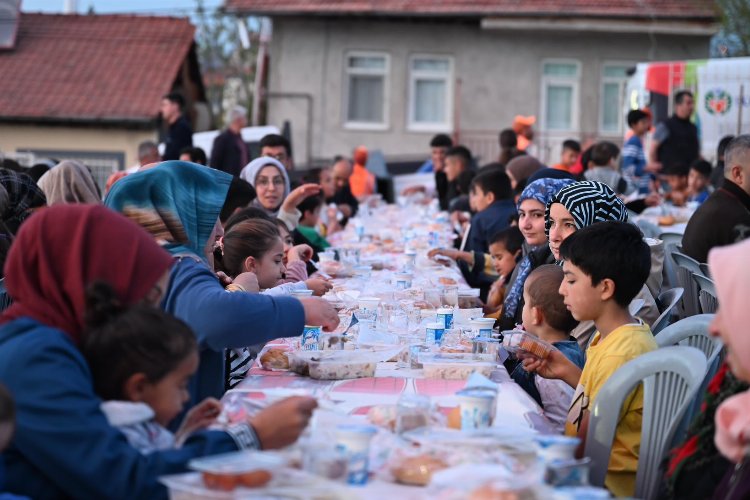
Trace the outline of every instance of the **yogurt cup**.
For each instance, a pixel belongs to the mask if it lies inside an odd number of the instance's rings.
[[[338,426],[336,432],[336,448],[345,454],[347,462],[347,483],[353,485],[363,485],[367,483],[369,474],[369,458],[370,442],[377,432],[377,428],[371,425],[360,425],[349,424]]]
[[[301,349],[310,351],[311,350],[319,350],[319,346],[318,342],[322,331],[322,326],[315,326],[305,325],[303,329],[301,340]]]
[[[474,337],[492,337],[492,330],[496,320],[492,318],[475,318],[470,321],[471,330]]]
[[[425,330],[426,330],[425,341],[426,345],[439,344],[445,331],[444,323],[440,322],[435,322],[426,324]]]
[[[569,460],[574,458],[575,451],[580,443],[580,439],[575,437],[552,435],[544,435],[535,437],[539,456],[547,463],[558,460]]]
[[[457,393],[461,419],[461,430],[470,430],[487,428],[491,425],[494,412],[495,395],[491,391],[471,390],[465,390]]]
[[[437,322],[442,323],[445,329],[450,329],[453,327],[454,317],[454,310],[451,308],[439,308],[437,311]]]

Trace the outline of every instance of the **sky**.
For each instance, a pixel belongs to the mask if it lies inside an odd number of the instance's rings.
[[[96,13],[130,13],[184,16],[193,12],[197,4],[196,0],[77,0],[78,13],[86,13],[92,5]],[[22,0],[22,11],[29,12],[62,12],[65,0]],[[223,4],[223,0],[204,0],[205,9],[213,9]]]

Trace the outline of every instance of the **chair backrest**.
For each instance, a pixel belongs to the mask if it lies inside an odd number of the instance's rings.
[[[711,275],[709,267],[707,263],[700,263],[699,266],[702,272],[703,276],[708,277],[706,278],[711,278]]]
[[[590,482],[596,486],[603,486],[610,458],[612,445],[624,400],[639,384],[643,383],[643,412],[640,448],[636,481],[635,497],[649,500],[655,497],[658,484],[661,478],[660,465],[674,431],[702,381],[706,370],[706,359],[697,349],[679,346],[660,349],[640,356],[624,364],[609,378],[599,391],[590,413],[585,449],[585,455],[591,458],[593,463],[590,474]]]
[[[677,251],[681,252],[682,234],[671,232],[664,232],[659,235],[659,239],[663,241],[664,245],[664,251],[665,255],[664,264],[665,283],[663,284],[664,288],[668,286],[673,287],[678,286],[676,274],[676,265],[671,256],[672,252]]]
[[[679,285],[685,289],[682,302],[683,308],[682,317],[689,317],[700,313],[700,307],[698,299],[699,290],[697,285],[692,278],[693,274],[702,274],[699,263],[695,259],[676,251],[671,254],[677,266],[676,271]]]
[[[683,288],[677,287],[672,289],[664,291],[658,296],[657,301],[661,311],[660,315],[652,325],[651,328],[653,334],[656,335],[670,324],[672,314],[682,298],[684,292]]]
[[[707,314],[714,314],[718,308],[718,301],[713,280],[703,275],[694,274],[693,277],[699,289],[699,303],[702,313]]]
[[[645,301],[646,300],[642,299],[634,298],[629,305],[628,309],[631,316],[636,316],[638,312],[642,307],[644,305]]]
[[[709,325],[713,319],[714,314],[701,314],[686,318],[681,320],[669,326],[659,333],[655,338],[658,346],[663,347],[679,345],[694,347],[699,349],[707,359],[714,353],[717,343],[721,343],[719,339],[711,336],[708,334]]]

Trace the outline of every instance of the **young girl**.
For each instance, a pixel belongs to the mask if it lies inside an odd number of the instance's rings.
[[[100,407],[111,425],[118,428],[126,437],[131,445],[144,454],[180,446],[190,434],[208,427],[221,412],[221,404],[213,398],[205,399],[188,412],[179,429],[174,435],[166,428],[182,411],[189,398],[187,387],[188,381],[198,368],[198,349],[194,333],[181,321],[156,308],[145,305],[138,305],[123,309],[115,299],[111,286],[100,283],[90,286],[87,300],[89,307],[86,319],[87,328],[83,336],[82,350],[91,370],[95,391],[104,401]]]

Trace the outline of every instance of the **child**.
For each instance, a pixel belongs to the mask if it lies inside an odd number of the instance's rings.
[[[689,196],[688,182],[689,170],[680,166],[675,166],[670,173],[666,174],[665,176],[669,189],[665,196],[665,200],[671,201],[674,206],[683,206],[687,200]]]
[[[568,415],[566,434],[579,437],[582,441],[579,453],[584,449],[589,419],[589,412],[596,400],[598,392],[609,377],[627,362],[657,347],[650,328],[629,314],[628,305],[648,279],[650,267],[650,250],[636,226],[623,222],[601,222],[578,230],[563,241],[560,249],[565,277],[559,290],[568,309],[577,321],[593,320],[598,330],[588,347],[583,371],[558,351],[553,351],[547,359],[528,358],[523,361],[525,368],[547,378],[561,379],[576,390]],[[637,469],[643,407],[643,390],[641,386],[628,396],[623,404],[613,444],[605,485],[615,496],[633,496]]]
[[[651,116],[642,110],[636,109],[629,112],[627,116],[627,122],[632,132],[631,136],[625,143],[622,150],[622,170],[623,174],[633,186],[635,186],[640,194],[649,194],[651,178],[647,171],[647,162],[643,142],[645,136],[651,126]]]
[[[467,251],[487,253],[489,249],[489,240],[493,235],[507,227],[509,218],[516,210],[514,205],[510,180],[506,173],[502,170],[492,169],[481,173],[472,180],[470,187],[470,193],[471,203],[477,211],[472,218],[466,246]]]
[[[606,184],[619,195],[628,195],[636,189],[617,170],[615,162],[619,154],[619,148],[613,143],[606,141],[601,141],[593,146],[591,153],[589,168],[584,174],[585,180],[597,181]]]
[[[182,412],[184,404],[189,400],[187,383],[198,367],[198,348],[194,333],[181,321],[156,308],[141,305],[122,310],[116,304],[91,307],[87,318],[88,328],[83,338],[82,351],[90,367],[95,391],[103,400],[101,407],[110,424],[120,429],[131,445],[144,454],[180,446],[194,432],[207,428],[221,412],[221,403],[209,397],[189,411],[177,432],[173,435],[166,427]],[[94,299],[89,298],[89,303],[96,301],[106,304],[99,296],[115,296],[109,285],[99,284]]]
[[[491,314],[499,312],[502,306],[504,300],[506,288],[517,262],[521,259],[522,247],[524,240],[523,236],[517,226],[511,226],[496,234],[491,238],[489,247],[491,260],[494,270],[498,277],[490,289],[485,309],[485,314]]]
[[[530,273],[524,285],[524,304],[522,314],[523,327],[525,331],[553,345],[569,360],[581,369],[584,365],[584,355],[575,339],[569,333],[578,323],[567,309],[558,290],[564,278],[562,267],[552,264],[546,264],[539,267]],[[544,379],[524,370],[520,363],[512,372],[511,377],[543,407],[545,414],[559,432],[563,432],[574,389],[562,381]]]
[[[561,160],[559,164],[552,166],[553,169],[561,170],[566,172],[570,172],[571,168],[575,166],[581,153],[581,146],[579,142],[575,140],[570,139],[564,141],[562,144]]]
[[[320,222],[321,212],[324,205],[324,199],[319,195],[314,195],[308,197],[298,205],[298,209],[302,214],[298,225],[293,234],[296,243],[310,245],[316,253],[323,251],[332,246],[321,233]],[[325,232],[325,226],[321,230]]]
[[[705,160],[697,159],[691,166],[688,178],[688,197],[687,201],[692,202],[703,203],[708,197],[711,194],[712,190],[709,182],[712,170],[711,164]]]

